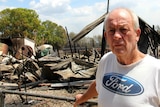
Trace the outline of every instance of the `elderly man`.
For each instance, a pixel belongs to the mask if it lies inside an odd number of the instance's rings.
[[[96,81],[94,81],[85,93],[76,95],[76,101],[74,107],[88,100],[89,99],[98,95],[98,106],[101,107],[159,107],[160,103],[160,65],[159,67],[160,62],[159,60],[147,54],[144,54],[138,50],[137,43],[140,37],[141,30],[139,26],[138,18],[135,13],[134,13],[128,9],[124,8],[116,8],[107,15],[105,19],[105,37],[108,44],[111,50],[112,51],[107,53],[101,58],[96,75]]]

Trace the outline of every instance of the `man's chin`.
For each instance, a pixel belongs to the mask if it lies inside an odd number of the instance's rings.
[[[122,56],[126,54],[127,53],[123,50],[117,50],[113,52],[116,56]]]

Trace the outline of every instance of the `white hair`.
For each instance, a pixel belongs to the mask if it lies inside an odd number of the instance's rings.
[[[116,8],[118,9],[122,9],[128,12],[131,16],[133,21],[133,25],[135,30],[139,28],[140,27],[139,23],[139,19],[137,15],[132,11],[126,8]],[[106,30],[106,25],[108,17],[110,13],[109,13],[105,16],[104,23],[104,30]]]

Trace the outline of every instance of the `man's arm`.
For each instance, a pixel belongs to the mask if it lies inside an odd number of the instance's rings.
[[[75,96],[76,100],[74,104],[74,107],[77,107],[78,105],[83,103],[87,101],[87,100],[92,98],[98,95],[97,91],[96,90],[96,81],[93,81],[87,90],[84,94],[78,94]]]

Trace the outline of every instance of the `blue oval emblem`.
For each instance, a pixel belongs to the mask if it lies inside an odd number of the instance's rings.
[[[103,80],[103,87],[110,91],[121,95],[132,96],[139,95],[143,93],[144,91],[144,89],[142,85],[137,81],[132,78],[129,77],[121,74],[115,73],[108,73],[104,75]]]

